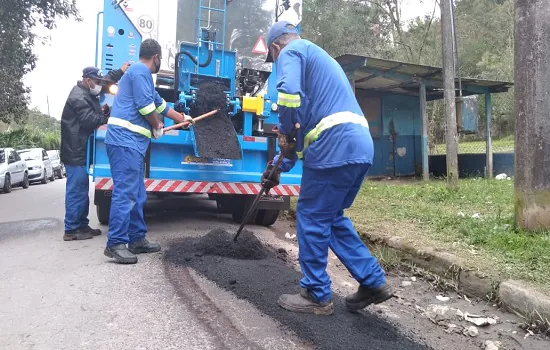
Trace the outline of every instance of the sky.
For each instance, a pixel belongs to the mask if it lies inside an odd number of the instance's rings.
[[[37,67],[25,77],[24,83],[31,88],[31,108],[37,107],[42,112],[48,114],[48,104],[49,106],[49,114],[53,117],[60,119],[65,102],[70,91],[80,78],[84,67],[94,65],[95,61],[96,19],[97,13],[101,11],[103,6],[103,0],[77,0],[77,6],[83,19],[80,23],[73,20],[58,20],[56,29],[49,31],[37,28],[35,32],[40,35],[49,36],[48,42],[43,46],[38,40],[34,50],[38,57]],[[405,21],[432,12],[435,0],[403,0],[402,16]]]

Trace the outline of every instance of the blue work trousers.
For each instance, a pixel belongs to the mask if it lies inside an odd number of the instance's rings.
[[[67,179],[66,182],[65,205],[65,217],[64,224],[66,232],[76,230],[82,227],[87,227],[89,223],[88,217],[89,211],[89,176],[87,173],[85,166],[75,166],[65,165]]]
[[[111,204],[108,233],[107,247],[111,247],[118,244],[127,244],[145,236],[147,229],[144,218],[143,209],[147,198],[144,181],[144,158],[142,154],[132,148],[116,146],[106,144],[107,153],[109,160],[111,173],[114,185]]]
[[[303,276],[299,286],[307,289],[314,300],[325,303],[331,299],[331,281],[326,271],[329,246],[355,279],[362,285],[375,288],[385,283],[385,273],[375,257],[371,255],[368,249],[359,236],[350,219],[344,216],[344,210],[351,206],[371,165],[365,164],[354,164],[335,168],[321,169],[304,168],[297,208],[297,231],[299,247],[299,260]],[[370,215],[367,211],[363,215]]]

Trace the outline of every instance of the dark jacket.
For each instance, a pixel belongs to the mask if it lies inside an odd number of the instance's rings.
[[[63,110],[61,120],[61,145],[60,156],[61,160],[65,165],[80,166],[85,166],[86,162],[87,142],[88,138],[94,131],[99,126],[107,123],[108,117],[104,115],[101,109],[99,101],[99,96],[92,95],[88,89],[80,81],[74,86],[69,95]],[[110,71],[106,79],[116,82],[122,77],[123,73],[121,70]]]

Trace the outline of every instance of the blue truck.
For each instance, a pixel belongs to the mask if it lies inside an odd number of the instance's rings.
[[[176,111],[188,113],[195,102],[199,85],[206,81],[215,81],[226,86],[226,112],[234,127],[241,153],[240,159],[221,159],[200,157],[194,129],[169,131],[158,139],[152,140],[145,159],[145,184],[148,195],[157,197],[202,195],[216,201],[220,212],[231,214],[234,221],[241,223],[255,196],[262,189],[259,181],[268,161],[279,151],[273,127],[277,124],[278,114],[275,66],[265,63],[267,49],[264,37],[272,24],[281,17],[294,21],[298,26],[301,18],[301,1],[268,0],[104,0],[104,9],[97,16],[96,64],[105,72],[138,60],[140,42],[146,38],[155,38],[163,47],[163,59],[161,70],[154,78],[157,91]],[[98,128],[90,137],[88,143],[88,168],[95,185],[94,203],[99,221],[103,224],[108,224],[113,185],[105,145],[106,125]],[[250,221],[259,225],[269,226],[276,222],[280,211],[290,208],[290,197],[299,195],[302,167],[299,161],[291,172],[282,174],[281,183],[262,198],[257,210]],[[116,92],[116,84],[100,95],[100,104],[112,105]],[[165,118],[165,128],[174,122]]]

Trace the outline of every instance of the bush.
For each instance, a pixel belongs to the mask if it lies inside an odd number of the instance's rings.
[[[16,149],[33,148],[37,147],[46,149],[47,150],[60,148],[60,133],[55,131],[43,131],[36,128],[26,127],[21,129],[0,133],[0,148],[7,147],[11,147]]]

